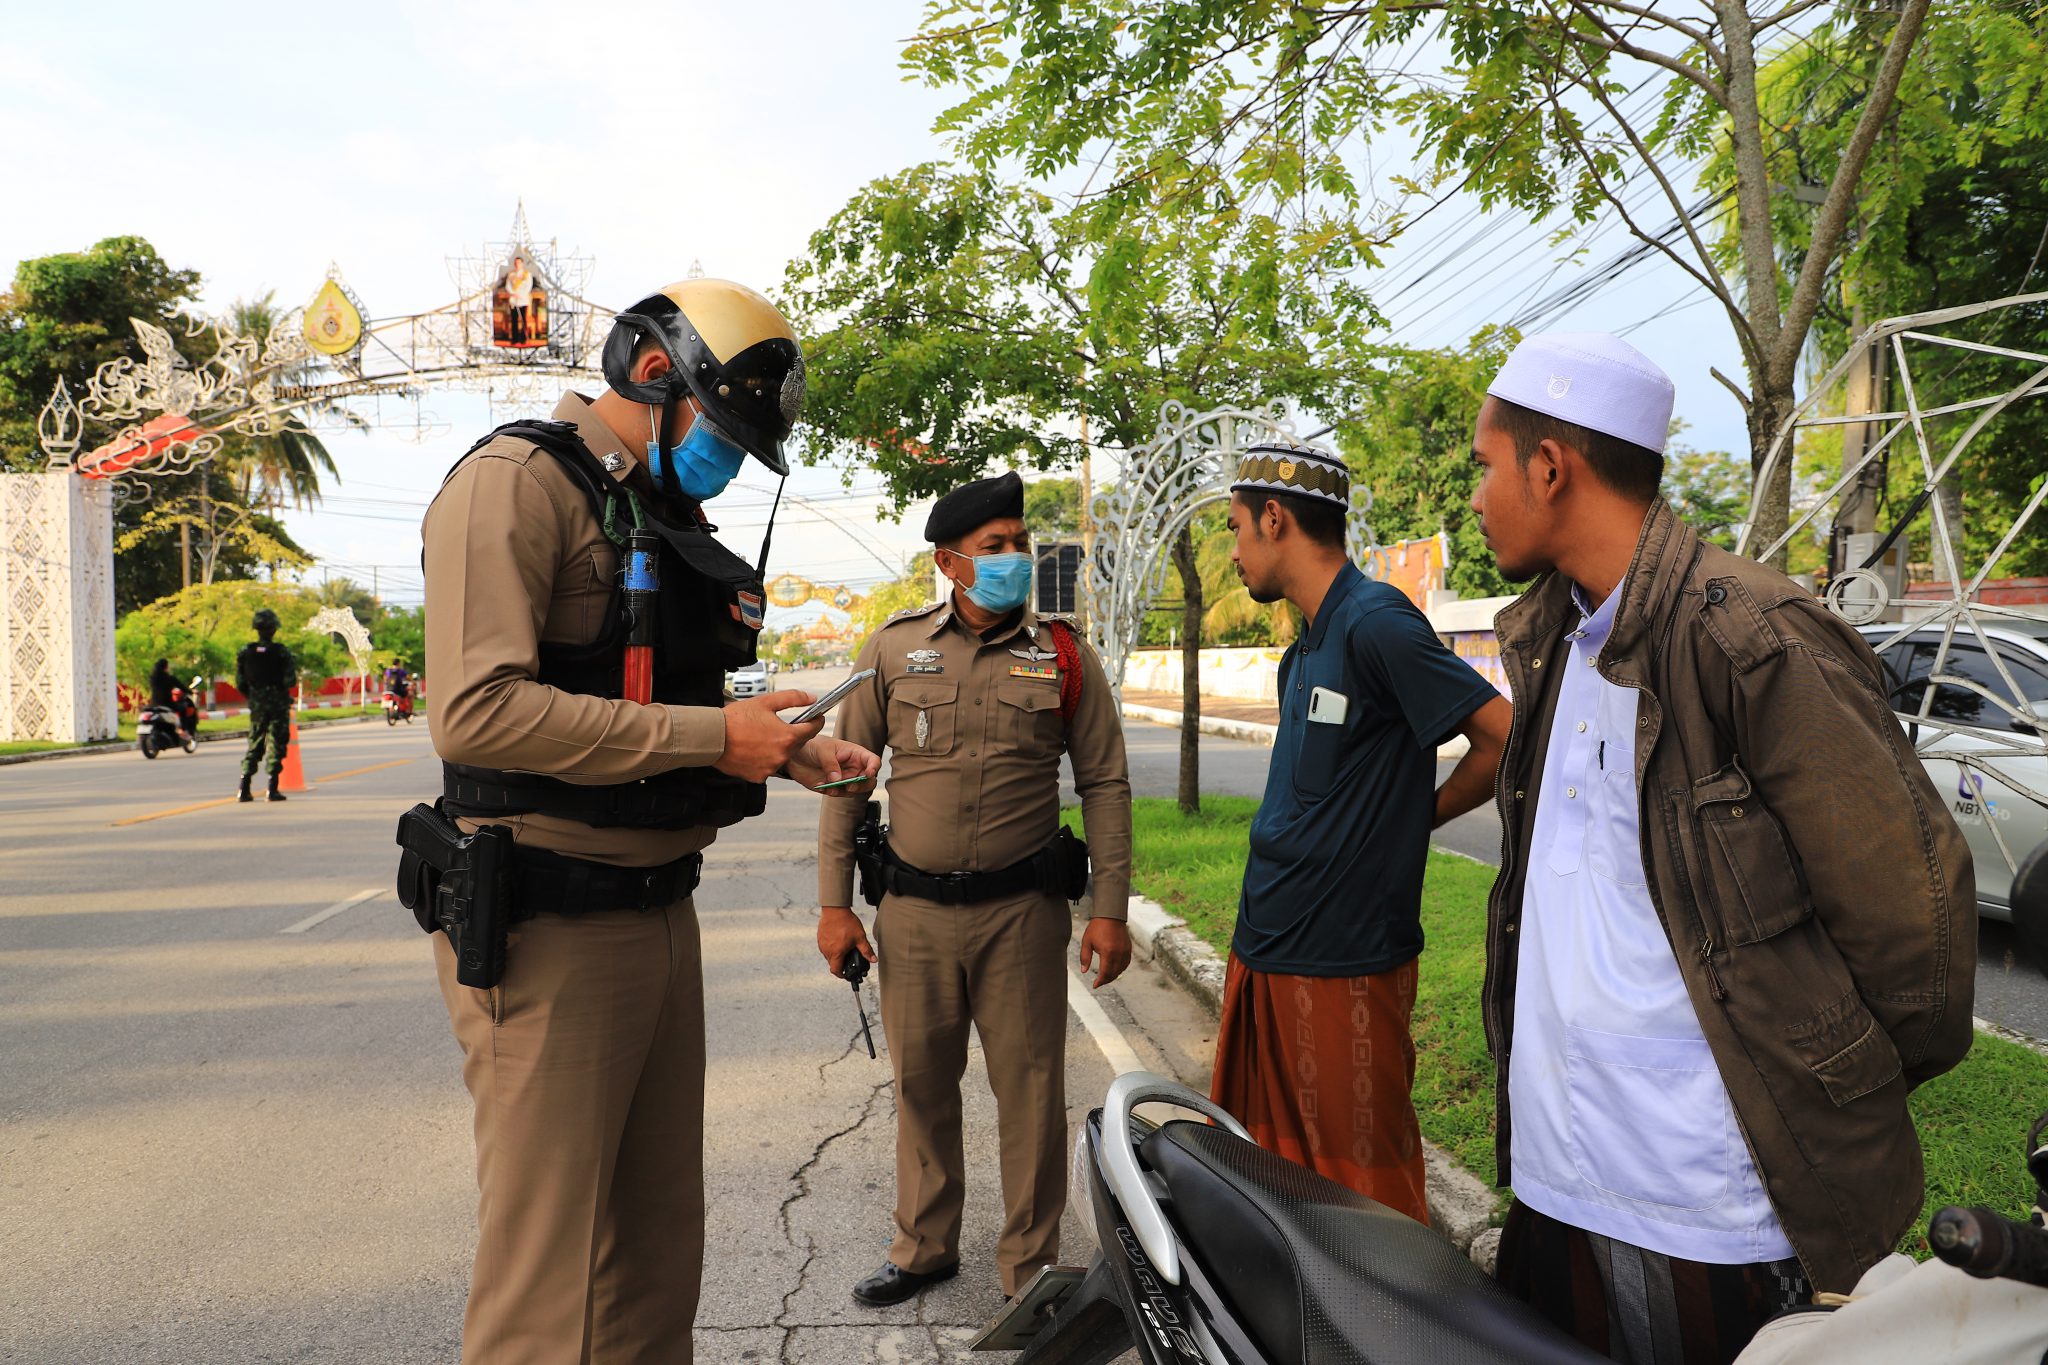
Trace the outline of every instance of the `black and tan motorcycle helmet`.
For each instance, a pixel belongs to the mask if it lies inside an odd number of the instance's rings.
[[[671,284],[617,315],[602,358],[609,387],[627,398],[664,407],[664,428],[673,422],[673,402],[692,395],[720,430],[779,475],[789,473],[784,445],[800,415],[805,389],[804,360],[795,332],[777,308],[760,293],[731,281],[697,278]],[[651,383],[635,383],[630,377],[634,355],[646,338],[661,344],[675,368]]]

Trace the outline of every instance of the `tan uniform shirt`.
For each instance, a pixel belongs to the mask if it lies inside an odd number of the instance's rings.
[[[629,782],[681,767],[709,766],[724,752],[724,718],[720,708],[649,705],[565,692],[536,681],[539,643],[587,644],[603,631],[619,560],[589,500],[553,456],[523,440],[501,436],[458,465],[431,504],[423,523],[427,670],[435,685],[431,735],[438,754],[451,763],[548,775],[593,786]],[[710,844],[714,830],[599,829],[564,817],[533,814],[508,818],[517,842],[594,861],[630,866],[656,866]],[[652,491],[641,461],[591,410],[585,398],[565,394],[552,416],[572,423],[595,456],[619,456],[613,475],[647,498]]]
[[[865,641],[855,669],[876,668],[876,679],[851,693],[837,709],[835,736],[878,753],[890,748],[888,788],[891,845],[900,859],[925,872],[989,871],[1024,861],[1047,844],[1058,824],[1060,755],[1070,754],[1091,854],[1095,916],[1122,920],[1127,912],[1131,849],[1131,792],[1120,714],[1098,658],[1077,630],[1082,675],[1080,703],[1070,724],[1060,718],[1061,673],[1052,632],[1026,609],[1019,621],[984,641],[957,619],[947,602],[893,617]],[[824,802],[819,837],[819,904],[852,904],[853,836],[863,802]]]

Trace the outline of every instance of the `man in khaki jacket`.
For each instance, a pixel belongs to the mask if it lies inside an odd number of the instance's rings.
[[[1537,580],[1495,623],[1516,709],[1497,789],[1506,843],[1489,910],[1485,1019],[1498,1070],[1499,1177],[1516,1191],[1498,1256],[1501,1282],[1588,1345],[1639,1365],[1734,1359],[1763,1320],[1819,1291],[1848,1292],[1917,1219],[1923,1199],[1922,1155],[1906,1103],[1911,1088],[1957,1065],[1971,1044],[1977,913],[1969,851],[1888,705],[1880,666],[1858,634],[1780,572],[1707,544],[1656,497],[1674,389],[1662,371],[1620,339],[1598,333],[1526,338],[1490,386],[1473,441],[1481,476],[1473,503],[1504,576]]]
[[[593,400],[566,394],[549,423],[506,426],[454,467],[423,523],[428,668],[437,680],[433,741],[446,766],[441,811],[467,833],[501,823],[516,840],[504,976],[487,990],[461,984],[447,937],[434,939],[440,982],[475,1105],[480,1234],[464,1327],[463,1360],[496,1365],[690,1361],[703,1247],[704,1025],[697,922],[690,893],[717,828],[761,810],[765,778],[779,773],[809,785],[879,770],[873,753],[780,720],[776,712],[811,700],[794,690],[724,705],[722,669],[751,656],[761,593],[749,567],[709,538],[698,510],[751,455],[783,473],[782,447],[802,396],[802,358],[787,323],[761,295],[721,280],[675,284],[619,315],[604,361],[609,390]],[[621,526],[658,530],[661,549],[633,572],[660,571],[649,701],[622,698],[627,636],[619,587]]]
[[[1060,755],[1070,755],[1092,859],[1093,913],[1077,954],[1083,970],[1096,964],[1098,990],[1122,973],[1131,955],[1126,920],[1131,841],[1130,785],[1119,711],[1095,653],[1069,623],[1035,616],[1028,603],[1031,567],[1021,480],[1013,473],[964,485],[937,501],[925,528],[940,570],[955,586],[949,601],[898,614],[866,640],[855,667],[878,672],[838,709],[837,733],[866,749],[890,748],[888,860],[873,946],[851,908],[857,805],[830,803],[821,812],[819,844],[820,951],[835,974],[854,950],[879,963],[881,1011],[896,1078],[898,1111],[896,1233],[887,1263],[853,1287],[854,1298],[875,1307],[900,1302],[957,1272],[965,1176],[960,1091],[971,1024],[981,1041],[998,1112],[1005,1222],[996,1251],[1003,1291],[1013,1295],[1056,1256],[1066,1192],[1067,1131],[1064,1080],[1067,992],[1064,950],[1073,934],[1058,831]]]

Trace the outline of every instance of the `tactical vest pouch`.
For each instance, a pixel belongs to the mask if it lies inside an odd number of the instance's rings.
[[[650,515],[647,523],[690,571],[687,575],[664,575],[660,595],[661,624],[658,667],[665,673],[711,665],[724,672],[756,661],[758,637],[763,624],[764,586],[752,566],[700,529],[672,526]]]
[[[488,826],[467,836],[437,807],[421,803],[400,817],[396,839],[402,851],[397,888],[399,897],[426,932],[445,932],[456,958],[458,983],[479,989],[496,987],[504,973],[507,931],[512,915],[513,836],[504,826]]]

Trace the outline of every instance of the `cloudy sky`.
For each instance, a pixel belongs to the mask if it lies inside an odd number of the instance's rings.
[[[448,260],[502,239],[521,199],[534,235],[595,261],[589,296],[619,308],[700,262],[707,273],[769,287],[815,229],[864,181],[945,151],[928,130],[945,97],[901,80],[897,48],[921,18],[917,0],[784,0],[776,5],[437,1],[410,5],[144,4],[14,6],[0,37],[0,267],[123,233],[147,236],[170,263],[202,270],[209,309],[274,289],[281,305],[306,302],[335,262],[372,317],[421,312],[453,301]],[[287,514],[293,533],[333,571],[376,583],[391,601],[419,599],[417,517],[449,465],[490,423],[481,399],[446,392],[428,400],[440,431],[420,441],[384,430],[332,440],[342,478],[321,510]],[[1451,344],[1574,278],[1531,225],[1451,204],[1388,259],[1393,337],[1418,344]],[[1620,329],[1672,372],[1697,444],[1739,449],[1740,412],[1706,370],[1739,373],[1739,356],[1716,309],[1693,306],[1676,271],[1650,266],[1547,325]],[[779,518],[774,565],[827,582],[875,582],[917,547],[918,510],[901,525],[879,520],[870,477],[843,491],[839,470],[805,470],[789,482],[800,499]],[[774,481],[751,463],[720,519],[737,549],[756,543]],[[1610,232],[1588,254],[1596,265],[1624,243]],[[1390,142],[1375,150],[1383,174],[1402,151]]]

